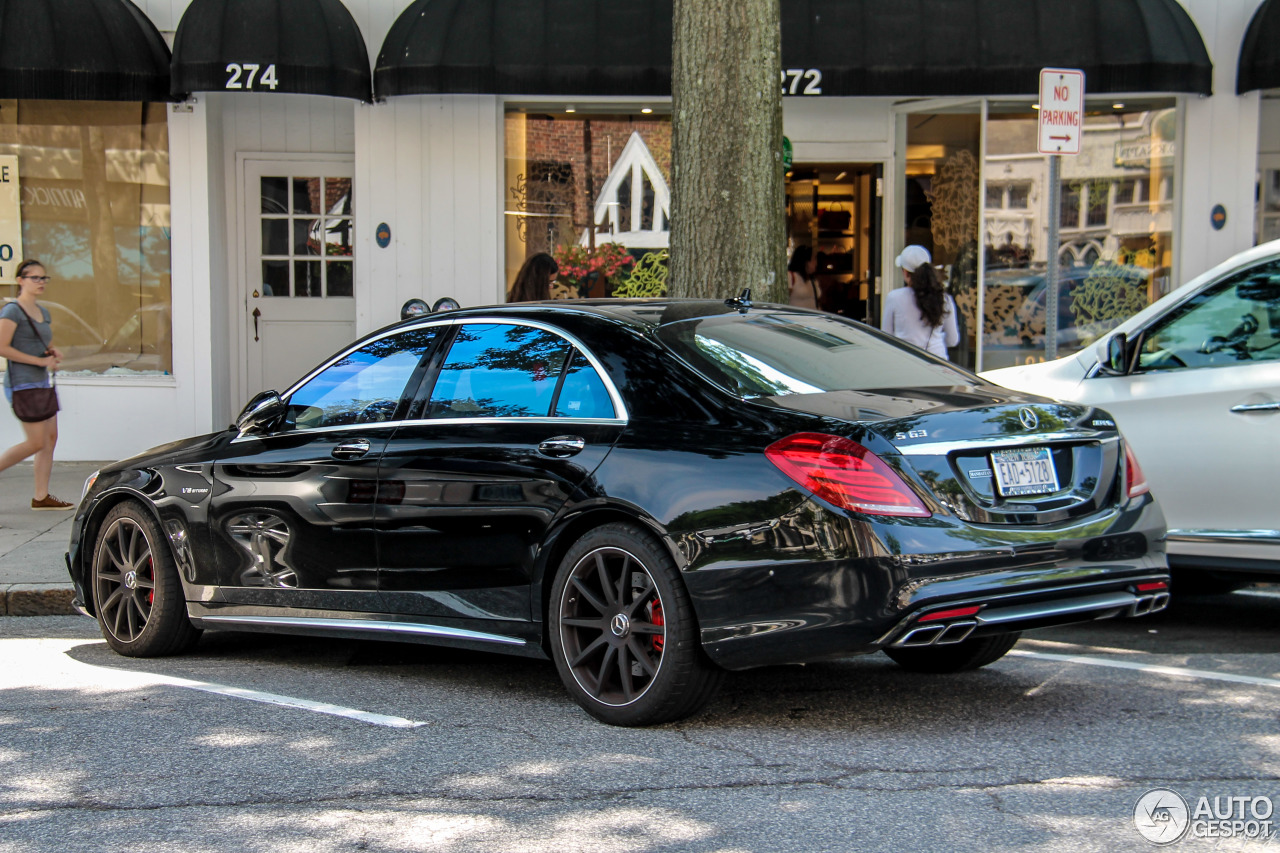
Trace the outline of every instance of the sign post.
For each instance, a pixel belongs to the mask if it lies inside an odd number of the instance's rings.
[[[1059,284],[1058,250],[1060,225],[1061,155],[1076,155],[1080,153],[1083,130],[1085,84],[1083,71],[1075,69],[1045,68],[1040,71],[1039,102],[1039,152],[1049,156],[1048,219],[1048,253],[1046,274],[1045,323],[1045,359],[1057,359]]]

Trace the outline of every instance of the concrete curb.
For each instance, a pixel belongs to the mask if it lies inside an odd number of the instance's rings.
[[[74,594],[73,587],[69,584],[11,584],[0,589],[0,616],[27,616],[72,615],[79,613],[71,605]]]

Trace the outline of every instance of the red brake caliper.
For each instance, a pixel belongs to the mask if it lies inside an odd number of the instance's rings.
[[[649,606],[651,623],[656,626],[660,627],[664,625],[664,621],[661,603],[659,599],[655,597]],[[651,647],[655,653],[661,654],[663,650],[664,640],[662,634],[654,634],[651,638]]]
[[[154,558],[149,558],[148,565],[149,573],[153,582],[152,587],[148,594],[148,605],[154,605]]]

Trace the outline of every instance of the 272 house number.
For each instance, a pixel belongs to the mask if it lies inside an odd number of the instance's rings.
[[[781,72],[782,95],[821,95],[822,72],[818,69],[786,69]],[[805,82],[802,89],[801,82]]]
[[[226,71],[229,76],[225,85],[225,89],[249,89],[260,88],[267,88],[274,91],[277,87],[279,82],[277,77],[275,64],[269,64],[264,70],[260,64],[244,63],[231,63],[226,66]]]

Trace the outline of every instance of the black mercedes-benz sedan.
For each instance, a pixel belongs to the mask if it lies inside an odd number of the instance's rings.
[[[1010,392],[877,331],[834,315],[750,302],[747,297],[725,301],[583,301],[502,306],[423,315],[378,331],[345,348],[281,394],[261,393],[228,430],[163,446],[105,468],[86,484],[67,558],[81,608],[98,619],[108,644],[124,656],[180,653],[206,628],[416,641],[552,659],[571,696],[591,715],[613,725],[645,725],[692,715],[712,696],[724,671],[882,651],[911,671],[950,672],[984,666],[1006,654],[1023,629],[1154,612],[1169,600],[1163,517],[1113,420],[1105,411]]]

